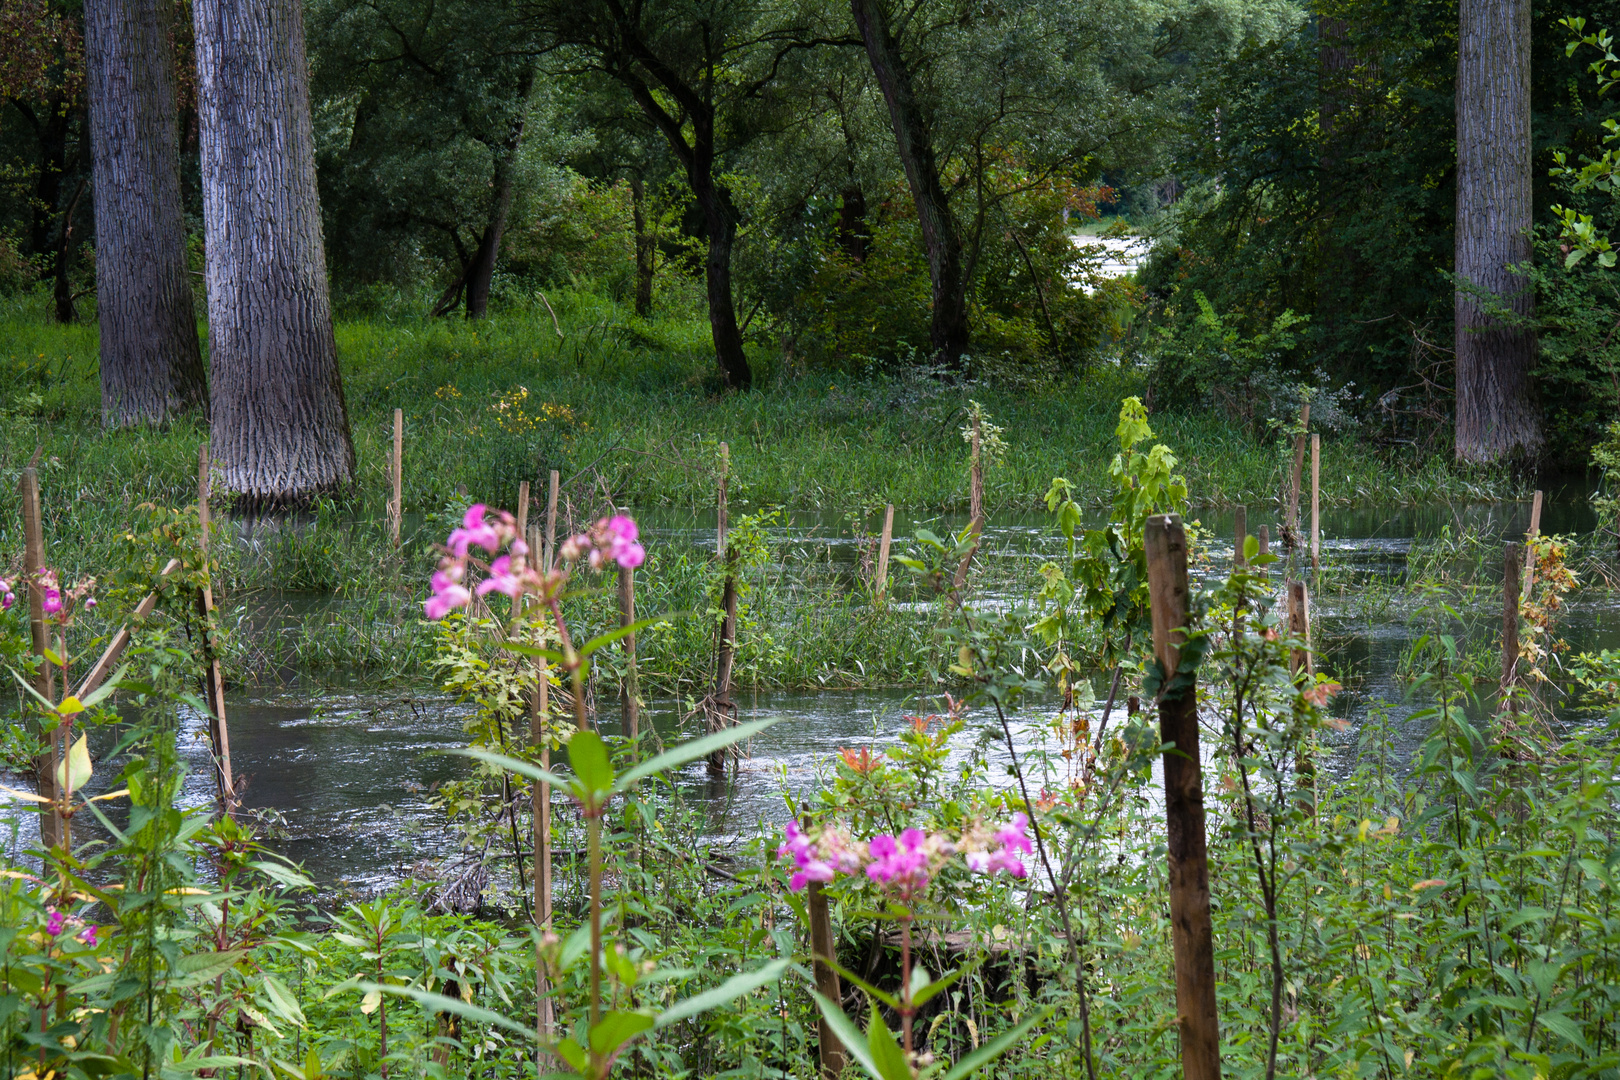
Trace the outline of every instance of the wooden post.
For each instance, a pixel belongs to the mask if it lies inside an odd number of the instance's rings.
[[[1269,555],[1270,534],[1270,530],[1268,525],[1262,525],[1257,534],[1258,549],[1257,555]],[[1260,565],[1260,572],[1263,576],[1267,571],[1265,565]]]
[[[626,667],[623,702],[623,732],[633,742],[639,737],[639,714],[636,634],[632,633],[620,640],[625,653]],[[618,592],[621,627],[632,625],[636,621],[634,592],[635,588],[635,573],[633,568],[624,567],[619,569]]]
[[[132,636],[127,623],[116,634],[78,688],[76,694],[81,700],[99,687],[129,644]],[[131,621],[137,621],[146,618],[153,610],[157,600],[157,592],[148,594],[139,604],[133,613]],[[159,575],[160,579],[166,577],[181,565],[180,559],[170,559]]]
[[[878,558],[874,582],[874,597],[880,605],[885,598],[889,558],[891,548],[894,513],[894,504],[887,504],[880,540]]]
[[[1301,430],[1294,438],[1294,460],[1285,519],[1283,526],[1283,539],[1286,547],[1292,549],[1298,546],[1299,503],[1301,498],[1303,467],[1305,451],[1305,430],[1308,429],[1310,406],[1308,402],[1302,407],[1300,420]]]
[[[1314,659],[1310,648],[1311,630],[1307,587],[1303,581],[1288,581],[1287,586],[1287,606],[1290,634],[1304,643],[1303,647],[1295,647],[1290,654],[1290,670],[1297,686],[1314,678]],[[1296,749],[1295,768],[1299,788],[1310,793],[1307,814],[1312,813],[1316,802],[1314,756],[1309,742],[1305,741]]]
[[[1504,570],[1502,644],[1502,668],[1500,690],[1504,704],[1513,707],[1510,694],[1516,682],[1516,671],[1520,648],[1519,635],[1519,621],[1521,593],[1521,568],[1523,561],[1522,545],[1510,542],[1506,547]]]
[[[1209,891],[1207,847],[1199,744],[1196,685],[1191,683],[1174,697],[1159,700],[1161,741],[1174,747],[1163,757],[1174,972],[1184,1080],[1217,1080],[1220,1076],[1219,1037]],[[1156,515],[1149,518],[1145,535],[1155,656],[1169,678],[1178,670],[1188,612],[1187,545],[1180,515]]]
[[[44,613],[44,589],[40,576],[46,565],[37,470],[30,466],[23,470],[20,485],[24,538],[24,575],[29,605],[29,621],[33,654],[40,658],[33,680],[35,690],[48,701],[55,701],[53,668],[45,655],[50,646],[49,632]],[[36,788],[39,795],[52,801],[53,809],[40,815],[41,848],[48,851],[66,842],[65,821],[54,808],[58,793],[56,782],[57,765],[63,756],[62,729],[58,728],[50,734],[45,748],[35,759]],[[43,731],[44,717],[37,729]]]
[[[1240,505],[1234,508],[1234,554],[1233,559],[1234,569],[1240,569],[1246,567],[1247,563],[1245,548],[1247,534],[1246,506]]]
[[[520,481],[518,495],[518,500],[516,518],[516,528],[518,537],[527,543],[527,523],[530,498],[530,485],[528,481]]]
[[[839,974],[829,961],[834,961],[834,940],[828,902],[821,883],[811,881],[808,892],[808,911],[816,988],[823,996],[834,1002],[842,1002]],[[823,1080],[838,1080],[848,1063],[847,1050],[823,1017],[819,1022],[818,1046]]]
[[[970,527],[971,545],[959,564],[953,582],[953,598],[957,595],[965,585],[984,525],[981,424],[979,416],[972,416],[970,472]]]
[[[1310,549],[1313,572],[1320,570],[1320,433],[1311,433],[1311,504]]]
[[[198,512],[201,531],[200,543],[204,557],[204,583],[198,592],[197,605],[202,624],[203,653],[206,666],[204,676],[206,700],[211,712],[209,726],[216,762],[216,782],[224,814],[233,818],[237,802],[235,793],[226,716],[222,673],[211,629],[213,601],[207,555],[210,529],[209,499],[210,479],[209,446],[205,443],[199,450]]]
[[[388,510],[389,525],[392,542],[397,547],[400,542],[403,509],[402,492],[403,410],[395,408],[393,416],[393,440],[391,464],[391,481],[392,493]]]
[[[558,505],[560,476],[558,470],[551,470],[549,477],[549,490],[545,523],[545,542],[542,567],[543,572],[549,572],[554,562],[556,522]]]
[[[727,485],[729,469],[729,446],[725,443],[720,443],[721,465],[717,496],[718,521],[717,528],[717,551],[726,568],[722,597],[722,619],[717,649],[715,685],[708,714],[709,731],[719,731],[724,721],[724,712],[731,707],[730,686],[732,677],[738,601],[735,573],[735,554],[727,546]],[[724,769],[726,750],[717,750],[710,755],[709,766],[715,773]]]
[[[1535,542],[1539,537],[1539,526],[1543,502],[1543,490],[1537,489],[1534,494],[1529,527],[1526,534],[1526,547],[1522,588],[1522,595],[1527,598],[1533,589],[1535,562]]]

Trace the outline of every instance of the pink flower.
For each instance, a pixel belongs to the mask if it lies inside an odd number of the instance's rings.
[[[435,594],[424,603],[425,617],[434,620],[441,619],[451,611],[468,603],[472,595],[463,587],[457,584],[449,584],[444,589],[435,589]]]
[[[464,515],[463,526],[452,531],[447,540],[447,545],[457,558],[465,558],[470,545],[476,545],[491,553],[499,549],[501,542],[500,535],[494,526],[485,521],[486,508],[485,504],[474,504]]]
[[[929,879],[929,855],[925,848],[927,837],[921,830],[912,828],[904,831],[898,839],[886,834],[875,836],[870,843],[870,852],[873,861],[866,868],[867,876],[875,882],[895,889],[902,898],[910,898],[927,886]]]
[[[0,611],[8,610],[15,604],[15,594],[8,589],[0,599]]]
[[[1031,854],[1033,850],[1032,842],[1025,832],[1028,822],[1027,816],[1022,813],[1015,813],[1009,824],[998,829],[993,836],[1000,846],[998,850],[969,852],[965,857],[970,869],[977,873],[992,874],[998,871],[1006,871],[1011,877],[1022,878],[1026,876],[1027,870],[1019,854]]]
[[[491,563],[490,576],[478,585],[475,590],[480,597],[497,590],[508,597],[517,597],[522,589],[522,579],[511,571],[511,557],[503,555]]]
[[[638,540],[638,527],[633,519],[625,515],[617,515],[606,521],[605,530],[617,540],[621,540],[625,542],[634,542]]]
[[[803,891],[811,881],[825,882],[833,880],[837,873],[853,873],[860,867],[860,856],[841,834],[833,831],[824,832],[818,840],[813,840],[801,830],[797,822],[789,821],[786,839],[776,852],[779,858],[792,858],[798,869],[790,878],[789,886],[792,891]]]
[[[43,613],[47,616],[59,614],[63,608],[63,603],[60,591],[54,588],[47,588],[44,593],[43,606]]]
[[[97,605],[97,601],[93,598],[85,599],[84,605],[85,611],[93,610]]]
[[[97,939],[97,933],[98,927],[94,924],[90,924],[76,937],[83,943],[93,948],[98,944]]]
[[[53,938],[61,934],[65,926],[65,919],[61,912],[51,907],[48,911],[46,931]]]
[[[612,552],[612,556],[622,569],[633,569],[640,566],[645,562],[646,554],[644,547],[640,544],[635,542],[615,542]]]
[[[625,515],[617,515],[599,524],[598,529],[607,541],[608,554],[622,569],[633,569],[643,564],[646,556],[645,549],[638,541],[639,532],[635,520]]]

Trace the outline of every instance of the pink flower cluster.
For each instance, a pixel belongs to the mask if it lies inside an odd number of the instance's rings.
[[[91,595],[97,580],[93,577],[83,579],[64,592],[55,569],[44,568],[38,572],[38,580],[42,594],[42,611],[47,620],[64,625],[70,622],[74,608],[79,607],[86,611],[93,610],[97,602]],[[13,585],[22,583],[0,579],[0,610],[8,610],[17,602]]]
[[[54,908],[48,908],[48,914],[46,926],[46,932],[52,939],[60,936],[66,929],[69,921],[67,916],[62,912]],[[79,933],[75,935],[76,939],[91,947],[95,947],[98,943],[98,925],[86,923]],[[75,918],[74,922],[80,921]]]
[[[1006,824],[987,836],[983,828],[968,831],[959,841],[911,827],[896,836],[881,833],[867,842],[852,841],[842,829],[828,827],[812,838],[795,822],[788,823],[785,840],[776,851],[780,858],[791,858],[796,868],[788,883],[793,891],[802,891],[811,881],[830,882],[837,874],[852,875],[861,874],[900,900],[909,901],[922,893],[951,856],[961,851],[970,870],[990,875],[1002,870],[1019,879],[1027,872],[1019,853],[1030,854],[1033,845],[1026,834],[1027,816],[1019,812]]]
[[[1026,833],[1028,819],[1024,813],[1014,813],[1010,823],[996,830],[993,838],[994,846],[985,850],[970,851],[964,856],[970,868],[979,873],[993,873],[1002,869],[1015,878],[1023,878],[1027,872],[1021,857],[1032,853],[1032,842]]]
[[[15,594],[12,590],[12,584],[8,579],[0,578],[0,611],[9,610],[14,604],[16,600]]]
[[[589,532],[576,535],[565,540],[558,552],[565,562],[585,558],[595,570],[610,561],[625,569],[634,569],[645,562],[645,548],[638,542],[639,530],[633,519],[624,515],[616,515],[598,521]]]
[[[483,596],[495,591],[514,599],[529,591],[544,596],[555,596],[567,574],[558,568],[544,574],[526,564],[530,548],[518,534],[514,517],[503,511],[491,514],[484,504],[475,504],[465,513],[462,526],[452,531],[447,539],[444,554],[431,580],[432,596],[424,603],[425,617],[436,620],[469,603],[473,595]],[[637,526],[631,518],[622,515],[600,520],[590,532],[568,539],[558,551],[565,564],[587,557],[594,569],[611,560],[626,569],[641,565],[646,551],[637,541]],[[485,569],[485,578],[469,591],[468,570]],[[474,559],[474,548],[496,557],[486,565]]]

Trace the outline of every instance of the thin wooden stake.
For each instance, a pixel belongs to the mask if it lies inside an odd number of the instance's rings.
[[[518,536],[527,544],[527,524],[530,499],[530,485],[528,481],[520,481],[519,486],[516,519],[516,528]]]
[[[209,447],[205,443],[199,450],[198,512],[201,529],[200,543],[204,558],[204,582],[198,593],[197,604],[203,627],[203,645],[205,664],[205,697],[211,712],[209,727],[216,760],[216,781],[224,815],[233,818],[237,803],[231,761],[222,672],[211,628],[213,601],[207,556],[210,527],[209,501],[210,473]]]
[[[1173,697],[1160,697],[1161,742],[1173,745],[1163,758],[1174,971],[1184,1080],[1220,1080],[1220,1063],[1207,852],[1198,727],[1196,686],[1191,680]],[[1154,650],[1159,663],[1170,679],[1179,671],[1188,613],[1187,544],[1180,515],[1156,515],[1148,519],[1145,542],[1148,565]]]
[[[48,626],[44,613],[44,587],[40,576],[46,565],[37,469],[31,466],[23,470],[20,483],[24,536],[24,573],[29,601],[29,621],[33,654],[41,658],[33,676],[34,688],[43,698],[55,702],[54,673],[46,654],[50,647]],[[37,794],[52,801],[53,810],[40,815],[41,847],[47,851],[66,843],[66,822],[55,807],[59,793],[56,784],[57,765],[63,755],[63,728],[59,726],[50,734],[45,748],[34,760]],[[39,729],[43,732],[43,717]]]
[[[1526,534],[1526,546],[1522,590],[1522,595],[1527,598],[1533,589],[1535,562],[1535,549],[1534,545],[1540,534],[1540,520],[1543,503],[1543,490],[1537,489],[1534,494],[1529,527]]]
[[[81,700],[100,686],[130,643],[132,636],[127,623],[116,634],[78,688],[76,694]],[[159,596],[154,591],[145,597],[136,608],[131,618],[131,622],[143,619],[150,615]],[[180,559],[170,559],[158,576],[162,579],[181,566]]]
[[[976,413],[972,418],[971,439],[970,494],[970,529],[971,545],[961,561],[954,577],[952,596],[956,598],[966,584],[971,566],[978,547],[978,542],[984,528],[981,421]]]
[[[1245,547],[1247,536],[1246,506],[1240,505],[1234,508],[1234,568],[1240,569],[1247,566]]]
[[[822,996],[834,1002],[842,1001],[839,974],[833,966],[835,941],[827,898],[820,882],[811,881],[808,892],[808,911],[816,987]],[[823,1017],[819,1022],[818,1045],[823,1080],[838,1080],[848,1065],[847,1051],[827,1021]]]
[[[1504,704],[1517,710],[1511,699],[1511,692],[1517,681],[1516,672],[1520,650],[1519,625],[1521,590],[1521,568],[1524,557],[1521,543],[1508,543],[1505,548],[1504,571],[1501,674],[1500,689]]]
[[[874,583],[874,596],[877,602],[881,604],[885,597],[887,581],[889,557],[891,548],[894,513],[894,504],[887,504],[880,540],[878,558]]]
[[[1319,433],[1311,433],[1311,504],[1310,551],[1313,571],[1320,571],[1320,470],[1321,462]]]
[[[1287,586],[1287,606],[1290,634],[1303,642],[1303,646],[1293,648],[1290,657],[1290,670],[1297,686],[1314,679],[1314,661],[1311,646],[1311,625],[1307,587],[1303,581],[1288,581]],[[1313,812],[1316,800],[1314,757],[1309,743],[1303,743],[1296,749],[1295,768],[1299,788],[1310,792],[1307,814]]]
[[[551,822],[550,817],[550,784],[536,780],[531,791],[531,811],[534,853],[534,915],[542,936],[550,931],[553,911]],[[536,658],[536,688],[530,696],[530,744],[539,748],[541,768],[549,770],[550,762],[549,740],[545,731],[545,722],[549,715],[549,671],[545,659]],[[537,991],[537,1034],[542,1048],[553,1042],[554,1012],[547,971],[540,955],[541,945],[537,942],[536,969]],[[537,1066],[546,1052],[540,1048],[537,1052]],[[556,491],[555,480],[552,488],[553,506]]]
[[[620,640],[625,654],[626,670],[624,686],[622,722],[625,735],[634,743],[639,738],[639,709],[636,635],[632,632]],[[635,573],[633,568],[624,567],[619,570],[618,593],[621,627],[631,626],[636,620],[635,607]]]
[[[726,568],[721,605],[723,614],[716,656],[716,679],[708,713],[708,729],[712,732],[720,730],[725,721],[725,713],[734,707],[730,700],[738,603],[735,553],[727,548],[727,489],[729,469],[729,446],[725,443],[720,443],[721,462],[717,496],[717,551]],[[719,772],[724,768],[726,750],[717,750],[709,756],[710,771]]]
[[[391,481],[392,493],[388,509],[389,526],[392,542],[397,547],[400,542],[403,512],[402,489],[403,417],[402,410],[395,408],[393,418],[393,440],[391,466]]]
[[[549,490],[545,522],[545,541],[542,570],[548,573],[554,564],[555,540],[560,476],[558,470],[551,470],[549,477]]]
[[[1305,449],[1305,432],[1309,424],[1310,406],[1308,402],[1302,407],[1300,419],[1301,432],[1294,438],[1294,460],[1282,538],[1286,547],[1292,549],[1298,546],[1299,506],[1302,494],[1302,480]]]

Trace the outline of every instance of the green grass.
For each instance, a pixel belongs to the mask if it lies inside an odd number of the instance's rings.
[[[948,384],[922,377],[793,370],[777,352],[755,348],[758,391],[727,393],[715,375],[705,320],[675,314],[642,321],[622,306],[584,291],[552,294],[561,334],[544,308],[506,312],[484,322],[381,317],[339,323],[337,335],[358,462],[356,487],[294,520],[262,524],[220,543],[223,606],[258,629],[238,634],[237,676],[297,667],[417,670],[426,645],[407,606],[431,563],[429,544],[471,500],[513,507],[518,481],[562,472],[566,513],[587,521],[612,501],[635,512],[712,509],[720,442],[730,445],[732,506],[861,515],[868,528],[885,502],[914,517],[967,509],[969,451],[961,436],[968,401],[979,400],[1005,432],[1006,456],[985,474],[989,514],[1037,511],[1053,476],[1067,476],[1093,506],[1104,503],[1120,398],[1144,390],[1135,374],[1112,365],[1052,385]],[[51,325],[37,300],[0,309],[0,563],[21,564],[17,475],[36,452],[40,453],[44,521],[52,562],[70,576],[106,572],[121,559],[122,536],[140,521],[142,505],[184,506],[195,499],[197,452],[207,433],[195,419],[140,432],[104,432],[100,426],[96,327]],[[770,685],[893,684],[918,677],[928,618],[874,613],[846,579],[811,573],[819,603],[808,613],[786,587],[761,586],[757,608],[784,661],[763,660],[740,674]],[[1178,453],[1197,507],[1276,501],[1283,483],[1284,448],[1254,441],[1213,412],[1165,412],[1152,418],[1157,437]],[[1324,440],[1324,502],[1392,504],[1500,497],[1507,488],[1454,473],[1444,462],[1389,459],[1348,437]],[[392,409],[405,412],[404,506],[416,537],[395,553],[383,528]],[[264,631],[265,589],[342,595],[345,605],[308,605]],[[695,663],[672,643],[668,664],[649,654],[648,672],[689,685]],[[658,581],[656,566],[642,587],[684,609],[699,599],[686,586]]]

